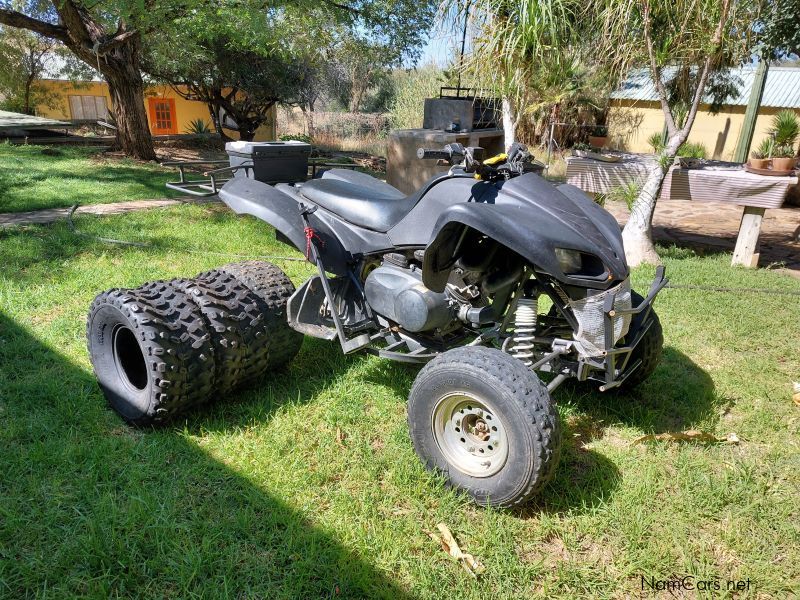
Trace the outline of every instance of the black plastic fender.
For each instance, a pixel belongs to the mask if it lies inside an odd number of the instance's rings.
[[[220,199],[237,214],[249,214],[270,224],[296,247],[300,252],[305,252],[306,242],[303,223],[297,202],[292,198],[269,185],[249,178],[234,178],[224,184],[219,193]]]
[[[300,203],[313,207],[313,203],[299,196],[287,187],[285,192],[270,185],[247,178],[235,178],[224,184],[219,193],[219,198],[237,214],[249,214],[272,225],[280,234],[302,253],[306,253],[305,225],[300,212]],[[356,256],[390,250],[392,246],[387,234],[374,232],[351,224],[318,206],[316,211],[308,215],[309,225],[313,228],[315,242],[326,271],[341,276],[347,275]]]
[[[565,284],[602,290],[629,276],[619,227],[611,215],[579,191],[567,186],[558,189],[538,177],[531,175],[513,179],[500,186],[489,187],[472,202],[453,204],[438,215],[425,256],[423,268],[423,283],[433,291],[441,291],[444,287],[454,260],[454,253],[464,226],[474,229],[509,248],[538,269],[551,275]],[[555,248],[565,248],[593,255],[601,260],[606,270],[603,274],[590,277],[574,276],[562,272],[555,254]]]

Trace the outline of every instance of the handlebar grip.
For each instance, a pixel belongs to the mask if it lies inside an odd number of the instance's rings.
[[[418,148],[417,153],[417,159],[442,159],[449,160],[452,156],[451,152],[444,150],[437,150],[421,148]]]

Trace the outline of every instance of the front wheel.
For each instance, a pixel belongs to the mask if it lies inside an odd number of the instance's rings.
[[[477,504],[500,507],[510,507],[522,504],[538,493],[551,477],[558,462],[560,443],[560,433],[557,412],[548,392],[537,376],[518,360],[499,350],[482,347],[464,347],[445,352],[425,366],[416,378],[409,397],[408,418],[411,438],[415,449],[427,468],[444,473],[449,485],[465,490]]]
[[[623,383],[618,389],[622,390],[634,388],[645,381],[653,374],[661,359],[663,344],[663,331],[657,314],[652,308],[645,319],[641,313],[635,316],[631,323],[630,331],[635,331],[649,323],[649,328],[631,353],[628,364],[632,365],[641,360],[640,365]],[[637,306],[643,302],[644,298],[636,292],[632,290],[631,297],[633,305]]]

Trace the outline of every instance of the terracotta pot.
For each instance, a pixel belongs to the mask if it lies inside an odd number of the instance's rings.
[[[589,145],[594,148],[604,148],[607,142],[607,136],[589,136]]]
[[[773,170],[778,171],[785,171],[794,170],[796,162],[796,158],[792,157],[790,158],[772,158],[772,166]]]
[[[749,163],[752,168],[759,169],[767,169],[770,167],[771,159],[761,159],[751,158]]]

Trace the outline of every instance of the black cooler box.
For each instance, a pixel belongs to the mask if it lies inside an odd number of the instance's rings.
[[[229,156],[230,166],[253,165],[248,169],[238,169],[235,173],[235,177],[249,177],[265,183],[293,183],[307,180],[308,160],[312,148],[309,144],[297,141],[265,142],[253,142],[235,141],[226,143],[226,151]]]

